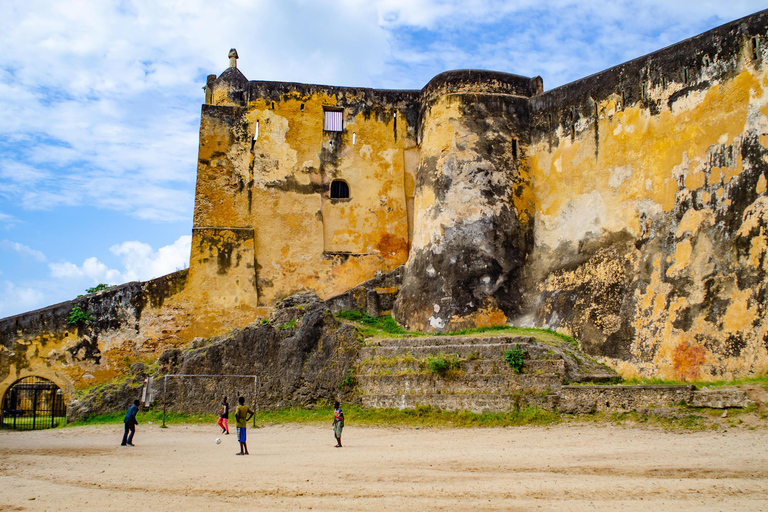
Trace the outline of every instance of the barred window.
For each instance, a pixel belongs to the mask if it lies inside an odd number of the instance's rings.
[[[330,198],[335,199],[345,199],[350,197],[350,193],[348,184],[341,180],[335,180],[331,182],[330,194]]]
[[[339,110],[324,110],[324,131],[340,132],[342,131],[343,121],[343,111]]]

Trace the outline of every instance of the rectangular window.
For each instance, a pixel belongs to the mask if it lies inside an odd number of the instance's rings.
[[[343,111],[337,110],[324,110],[324,131],[340,132],[342,131],[343,119]]]

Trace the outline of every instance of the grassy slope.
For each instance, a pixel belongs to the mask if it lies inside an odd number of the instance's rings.
[[[457,331],[446,333],[440,333],[428,334],[420,332],[403,330],[390,315],[379,317],[371,317],[367,314],[356,311],[345,311],[336,315],[337,319],[351,323],[357,327],[365,338],[378,339],[400,337],[451,336],[481,336],[485,337],[497,335],[502,336],[528,336],[544,342],[565,342],[571,344],[574,348],[578,348],[578,343],[572,337],[547,329],[523,328],[504,325],[500,326],[484,327]]]

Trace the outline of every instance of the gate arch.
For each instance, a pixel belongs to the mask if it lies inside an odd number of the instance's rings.
[[[66,423],[66,407],[62,391],[53,381],[37,376],[29,376],[18,380],[8,388],[3,399],[2,408],[3,427],[21,430],[32,430],[52,428],[62,423]]]

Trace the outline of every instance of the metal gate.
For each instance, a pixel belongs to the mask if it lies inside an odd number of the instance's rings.
[[[3,427],[24,430],[30,430],[52,428],[66,421],[66,408],[61,391],[52,381],[39,377],[26,377],[13,384],[8,390],[3,401]]]

